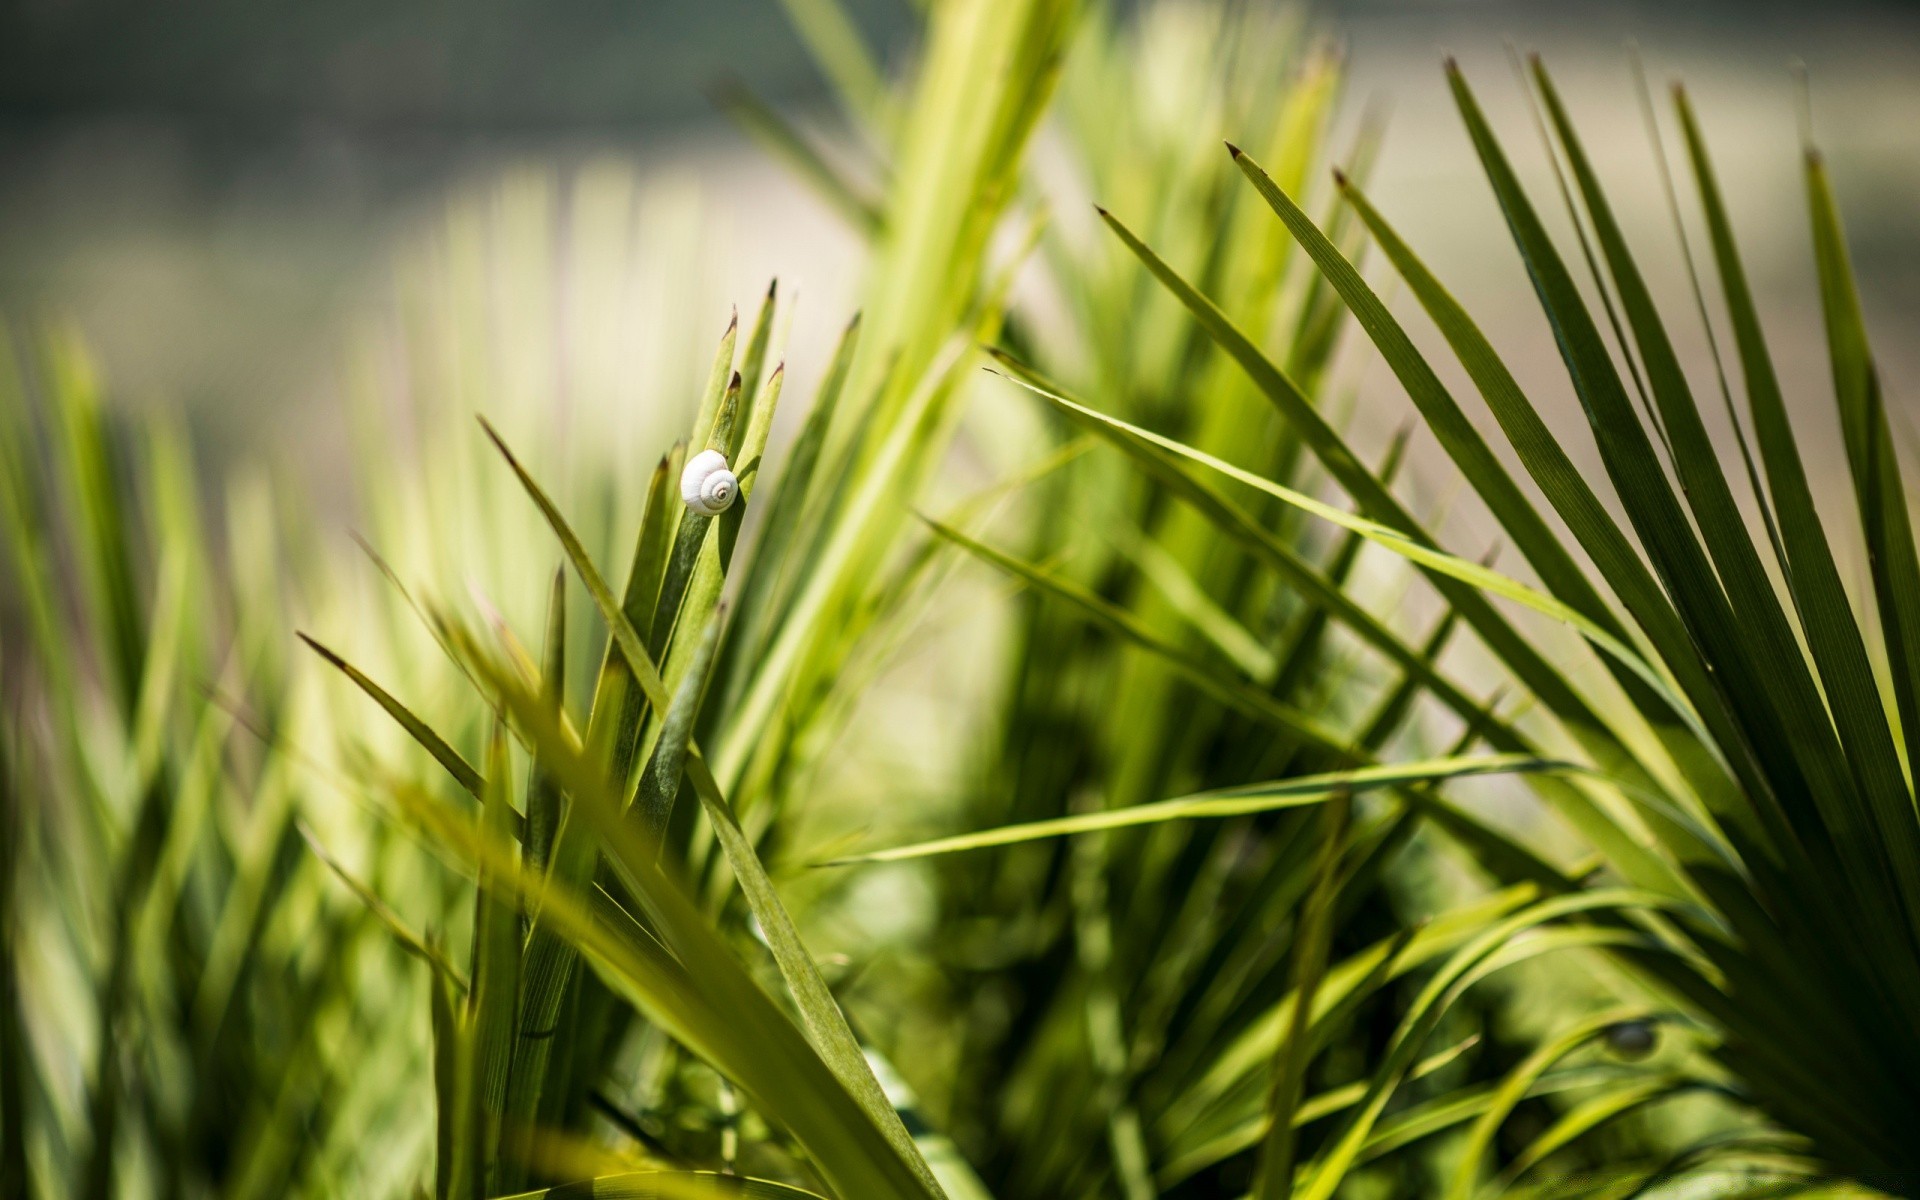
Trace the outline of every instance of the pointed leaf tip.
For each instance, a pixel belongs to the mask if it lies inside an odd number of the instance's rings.
[[[518,463],[498,431],[484,415],[476,413],[476,419],[488,437],[511,463]]]
[[[766,295],[770,301],[776,296],[778,284],[777,276],[771,279]]]
[[[1344,191],[1348,190],[1351,186],[1349,177],[1341,167],[1335,165],[1332,169],[1332,176],[1336,187]]]
[[[732,374],[728,387],[728,391],[738,391],[742,386],[742,377],[739,371],[735,370]]]
[[[1242,150],[1230,141],[1226,141],[1225,145],[1231,157],[1237,162],[1242,156]]]
[[[296,635],[313,650],[335,667],[339,668],[345,666],[343,659],[327,647],[303,631],[296,630]]]

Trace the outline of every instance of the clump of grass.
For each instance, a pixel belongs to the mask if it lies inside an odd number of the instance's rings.
[[[1550,433],[1485,336],[1346,176],[1340,190],[1455,353],[1572,541],[1564,541],[1505,469],[1352,261],[1291,197],[1292,187],[1233,146],[1231,157],[1359,321],[1444,447],[1538,575],[1538,589],[1445,553],[1307,405],[1298,385],[1201,292],[1122,226],[1115,229],[1291,422],[1359,511],[1352,515],[1223,458],[1029,383],[1055,410],[1123,439],[1141,455],[1173,458],[1336,523],[1410,559],[1600,773],[1571,781],[1535,775],[1537,791],[1602,855],[1603,873],[1574,872],[1510,846],[1480,859],[1495,875],[1541,888],[1546,897],[1468,943],[1479,963],[1462,976],[1444,968],[1422,996],[1449,1003],[1472,974],[1543,945],[1508,941],[1518,929],[1553,920],[1564,945],[1597,945],[1630,971],[1627,989],[1671,1010],[1666,1027],[1700,1049],[1596,1087],[1488,1179],[1482,1161],[1516,1104],[1566,1056],[1623,1027],[1620,1013],[1577,1022],[1525,1061],[1477,1117],[1446,1194],[1459,1197],[1515,1189],[1565,1146],[1617,1117],[1701,1091],[1730,1096],[1748,1117],[1647,1166],[1615,1163],[1596,1186],[1645,1190],[1674,1171],[1758,1171],[1760,1188],[1815,1187],[1823,1176],[1898,1190],[1914,1174],[1904,1150],[1874,1132],[1907,1106],[1897,996],[1914,965],[1906,860],[1916,835],[1909,763],[1907,600],[1915,555],[1902,485],[1830,186],[1817,151],[1806,151],[1808,196],[1837,400],[1872,579],[1859,607],[1878,616],[1878,629],[1857,617],[1811,491],[1706,148],[1685,92],[1673,97],[1732,336],[1734,363],[1711,362],[1740,435],[1738,472],[1722,465],[1671,340],[1548,72],[1536,60],[1530,73],[1582,238],[1606,322],[1592,314],[1459,71],[1447,68],[1464,119],[1557,339],[1636,547]],[[1418,1004],[1396,1032],[1359,1112],[1333,1131],[1301,1179],[1307,1195],[1332,1194],[1433,1026]],[[1575,627],[1601,653],[1623,700],[1596,702],[1486,600],[1501,595]],[[1745,419],[1732,412],[1732,364],[1748,399]],[[1761,515],[1757,530],[1740,513],[1741,484]],[[1497,749],[1522,734],[1493,727],[1480,735]]]
[[[1364,196],[1377,127],[1333,147],[1339,56],[1272,15],[1152,5],[1134,26],[1054,0],[939,5],[917,67],[896,91],[831,2],[788,4],[880,167],[870,185],[742,91],[726,103],[819,186],[872,244],[865,316],[849,325],[790,445],[773,436],[786,388],[778,287],[687,376],[686,435],[634,462],[631,441],[552,419],[539,389],[480,388],[496,365],[472,303],[474,225],[449,223],[445,327],[410,310],[412,406],[360,415],[366,553],[313,555],[314,529],[267,483],[202,496],[185,438],[163,422],[113,418],[78,344],[55,335],[1,375],[0,508],[8,557],[0,744],[0,1191],[8,1195],[879,1196],[1538,1195],[1575,1166],[1601,1166],[1584,1195],[1644,1195],[1672,1176],[1745,1171],[1754,1196],[1827,1176],[1896,1190],[1913,1166],[1881,1118],[1908,1108],[1899,997],[1911,972],[1910,600],[1920,568],[1833,201],[1816,154],[1807,169],[1829,338],[1878,621],[1857,619],[1814,505],[1704,146],[1684,96],[1675,99],[1759,452],[1728,474],[1551,79],[1532,73],[1607,318],[1595,319],[1459,73],[1454,94],[1558,339],[1633,535],[1618,526],[1480,332]],[[830,795],[894,687],[941,688],[902,649],[942,640],[936,621],[986,595],[999,629],[968,646],[987,710],[941,803],[875,770],[853,797]],[[1527,583],[1444,549],[1398,478],[1405,439],[1369,463],[1350,439],[1349,329],[1369,339],[1534,575]],[[1532,481],[1513,479],[1359,268],[1380,253],[1457,354]],[[852,962],[816,953],[878,877],[934,897],[923,931]],[[1486,775],[1516,775],[1590,852],[1567,860],[1483,815],[1460,789]],[[1482,985],[1527,962],[1581,985],[1522,1046]],[[1511,612],[1518,605],[1575,628],[1612,678],[1603,694]],[[739,498],[716,514],[683,503],[680,472],[701,451],[725,457]],[[1704,1095],[1703,1137],[1618,1133],[1620,1119]],[[1531,711],[1463,684],[1449,650],[1467,633]],[[1026,150],[1057,89],[1068,172],[1035,170]],[[1426,879],[1467,868],[1476,882],[1437,906]],[[957,500],[969,454],[1006,477]],[[1098,215],[1056,218],[1085,192]],[[1740,517],[1742,476],[1763,520]]]

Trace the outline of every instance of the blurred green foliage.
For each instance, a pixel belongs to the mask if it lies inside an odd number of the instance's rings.
[[[1595,317],[1457,68],[1448,79],[1566,360],[1631,538],[1476,326],[1364,196],[1379,125],[1336,141],[1342,62],[1290,14],[1166,2],[1129,17],[1060,0],[951,0],[928,13],[922,52],[897,84],[831,0],[786,5],[852,128],[830,147],[743,89],[726,106],[831,199],[870,248],[863,297],[791,437],[777,436],[787,303],[777,286],[703,358],[672,295],[647,329],[587,340],[545,323],[556,223],[645,206],[623,177],[560,191],[526,177],[451,213],[420,268],[401,277],[396,336],[363,342],[352,381],[357,548],[341,544],[282,478],[209,481],[168,419],[119,413],[75,334],[37,330],[0,369],[0,509],[7,566],[0,619],[0,1193],[36,1196],[1233,1196],[1834,1195],[1906,1188],[1917,837],[1910,772],[1916,569],[1901,472],[1823,163],[1805,164],[1827,335],[1870,579],[1849,593],[1813,503],[1710,163],[1684,94],[1676,111],[1732,338],[1719,374],[1743,469],[1730,474],[1552,80],[1531,75],[1603,315]],[[1523,580],[1437,543],[1431,504],[1404,484],[1405,433],[1372,462],[1353,449],[1364,336],[1529,569]],[[1515,479],[1359,268],[1381,253],[1458,358],[1530,479]],[[682,501],[681,471],[702,450],[725,457],[738,498],[715,514]],[[1035,137],[1060,139],[1066,171],[1031,165]]]

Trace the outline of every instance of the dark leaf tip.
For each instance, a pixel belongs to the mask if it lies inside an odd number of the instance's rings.
[[[296,631],[296,635],[313,650],[323,658],[336,667],[344,667],[344,660],[330,649],[303,631]]]
[[[1230,155],[1236,162],[1241,159],[1243,152],[1233,143],[1229,141],[1224,144]]]
[[[498,431],[484,415],[476,414],[476,419],[488,437],[510,461],[513,461],[513,455]]]

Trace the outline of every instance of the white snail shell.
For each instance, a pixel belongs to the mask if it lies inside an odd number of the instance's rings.
[[[739,494],[739,484],[724,455],[717,450],[707,449],[688,460],[680,480],[680,490],[683,501],[693,511],[706,515],[716,515],[731,507]]]

